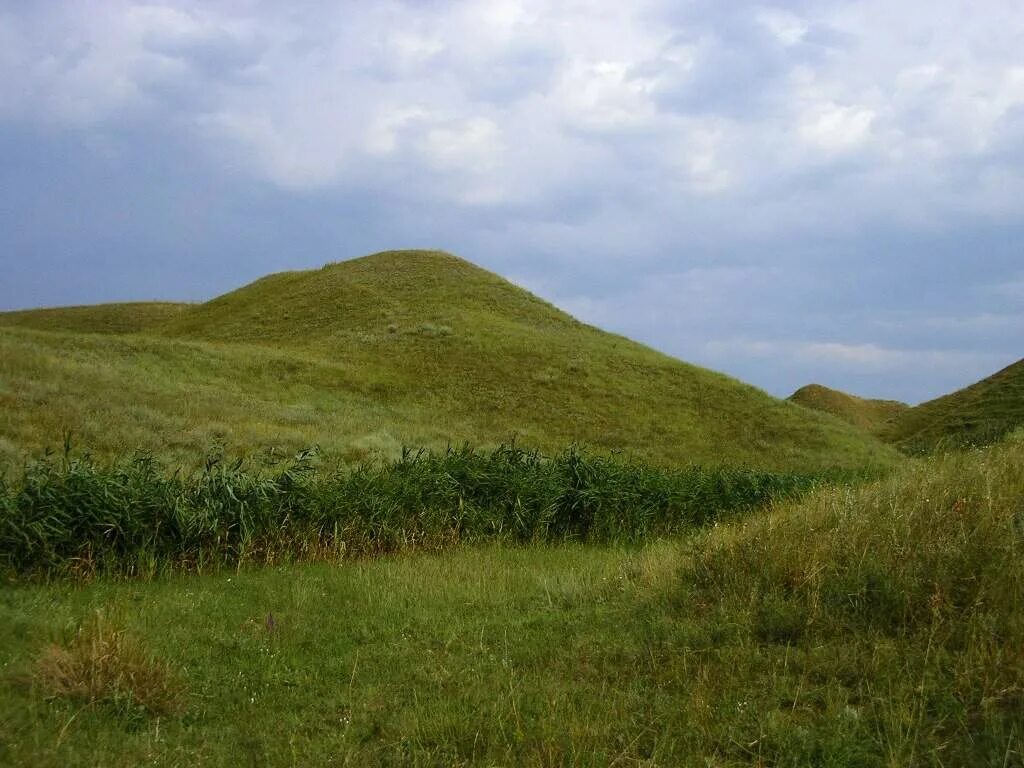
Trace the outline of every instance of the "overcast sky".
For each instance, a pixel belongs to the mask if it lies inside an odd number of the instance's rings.
[[[0,308],[137,299],[206,299],[272,271],[302,268],[396,247],[442,247],[498,272],[586,320],[681,357],[738,376],[781,396],[811,380],[866,395],[920,401],[964,385],[1024,356],[1024,8],[1020,0],[891,0],[754,3],[713,0],[420,2],[36,2],[0,1]]]

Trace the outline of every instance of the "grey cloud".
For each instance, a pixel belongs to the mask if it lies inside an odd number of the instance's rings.
[[[309,266],[388,247],[443,246],[536,287],[592,321],[785,394],[809,378],[873,395],[919,399],[984,374],[983,368],[1019,355],[1020,268],[1024,213],[1024,67],[1013,43],[1014,18],[955,2],[888,4],[881,0],[757,3],[647,1],[633,4],[531,2],[475,3],[168,3],[162,6],[116,3],[86,15],[73,3],[10,6],[0,17],[0,255],[7,279],[0,286],[0,307],[126,298],[202,298],[272,270]]]

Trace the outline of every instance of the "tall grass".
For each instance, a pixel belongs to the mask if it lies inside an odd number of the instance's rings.
[[[808,704],[803,677],[793,691],[751,692],[752,709],[759,711],[760,746],[769,754],[766,764],[823,764],[841,741],[853,756],[845,764],[899,766],[1023,765],[1024,740],[1024,445],[1011,443],[997,448],[947,454],[908,464],[884,480],[854,488],[828,488],[805,499],[717,528],[695,547],[696,556],[684,571],[679,605],[712,605],[711,620],[741,626],[763,654],[775,648],[793,668],[806,670],[821,692],[831,739],[806,739],[797,726],[798,700]],[[779,699],[793,702],[780,715]]]
[[[362,463],[353,469],[325,470],[308,450],[278,465],[262,466],[253,460],[226,461],[213,456],[196,473],[171,472],[147,455],[100,465],[86,456],[49,456],[28,465],[14,483],[0,482],[0,566],[19,574],[54,575],[96,574],[149,575],[170,569],[203,570],[236,564],[321,559],[495,539],[517,542],[565,541],[632,542],[653,534],[669,534],[798,493],[820,483],[821,477],[731,469],[666,471],[614,457],[593,456],[572,447],[550,458],[511,444],[486,453],[465,447],[437,452],[406,449],[399,460]]]

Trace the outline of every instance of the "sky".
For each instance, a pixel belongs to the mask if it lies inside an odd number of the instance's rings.
[[[1024,357],[1024,4],[1016,0],[893,0],[779,2],[530,0],[378,2],[215,0],[152,3],[0,0],[0,309],[124,300],[205,300],[273,271],[311,267],[391,248],[442,248],[496,271],[586,321],[785,396],[804,383],[817,382],[863,395],[920,402],[969,383]]]

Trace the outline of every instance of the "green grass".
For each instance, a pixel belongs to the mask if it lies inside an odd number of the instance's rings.
[[[901,416],[889,436],[903,449],[912,453],[924,453],[939,450],[985,445],[997,442],[1024,425],[1024,359],[989,377],[961,390],[917,406]]]
[[[127,582],[10,584],[0,595],[0,763],[12,765],[418,765],[1015,766],[1024,760],[1024,443],[908,463],[893,475],[870,485],[824,489],[805,499],[682,538],[635,547],[570,545],[457,549],[447,553]],[[98,617],[131,640],[132,655],[110,659],[111,670],[145,661],[144,669],[165,669],[181,687],[182,712],[163,715],[130,705],[150,689],[123,685],[92,701],[56,693],[45,673],[51,647],[77,649]]]
[[[162,326],[192,308],[190,304],[163,302],[134,302],[130,303],[90,305],[0,312],[0,326],[24,327],[38,330],[109,334],[141,333]]]
[[[805,386],[792,395],[789,400],[805,407],[831,414],[913,455],[919,455],[991,445],[1000,441],[1024,425],[1024,359],[968,387],[914,407],[893,401],[867,400],[817,385]]]
[[[907,404],[897,401],[864,399],[817,384],[811,384],[797,390],[788,400],[808,408],[831,414],[852,425],[883,439],[890,432],[894,424],[911,408]]]
[[[443,448],[448,442],[494,446],[513,437],[552,453],[575,441],[602,451],[619,450],[665,466],[728,465],[791,471],[892,466],[897,460],[894,450],[835,418],[786,403],[728,377],[684,363],[636,343],[583,324],[497,276],[445,253],[413,251],[379,254],[310,271],[273,275],[205,304],[173,309],[172,317],[158,324],[123,322],[135,334],[81,333],[118,323],[86,323],[79,310],[67,313],[64,327],[52,311],[0,316],[0,381],[0,460],[19,462],[67,430],[104,457],[142,447],[178,464],[197,463],[213,443],[239,454],[270,447],[289,452],[318,443],[326,456],[354,460],[377,454],[395,457],[404,443]]]

